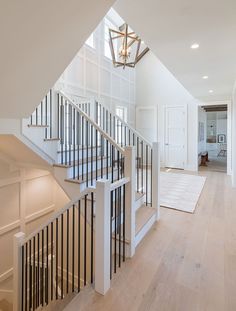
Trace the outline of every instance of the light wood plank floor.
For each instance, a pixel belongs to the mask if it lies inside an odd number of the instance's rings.
[[[190,214],[165,208],[161,208],[161,221],[153,227],[137,249],[134,257],[126,262],[112,281],[112,287],[105,297],[98,295],[90,287],[78,296],[67,306],[66,311],[80,310],[87,311],[104,311],[108,310],[117,311],[148,311],[215,311],[236,310],[236,191],[230,187],[230,178],[224,173],[211,172],[202,170],[200,174],[208,177],[205,186],[194,214]]]

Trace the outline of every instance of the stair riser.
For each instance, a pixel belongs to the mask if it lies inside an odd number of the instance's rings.
[[[82,165],[81,163],[79,166],[77,165],[73,168],[74,167],[67,168],[67,178],[73,178],[74,171],[75,171],[75,175],[78,175],[78,166],[79,168],[79,175],[82,175],[82,170],[83,168],[84,178],[86,175],[88,169],[89,176],[90,174],[91,176],[91,171],[93,171],[93,176],[96,176],[96,167],[98,171],[99,170],[103,167],[103,175],[106,175],[106,172],[107,162],[105,158],[103,161],[99,160],[98,159],[97,166],[95,161],[92,162],[94,163],[89,162],[88,165],[85,163]],[[110,167],[110,161],[108,161],[108,167]]]
[[[60,163],[63,158],[63,161],[64,163],[67,157],[67,161],[69,161],[69,153],[71,156],[71,161],[77,160],[82,158],[82,155],[85,159],[86,158],[88,154],[88,157],[95,157],[96,155],[96,149],[93,148],[93,152],[90,147],[88,150],[88,153],[86,149],[78,151],[79,150],[75,150],[75,153],[73,150],[69,151],[69,150],[61,152],[58,153],[57,156],[58,163]],[[101,150],[99,147],[97,150],[97,156],[99,157],[101,154]],[[60,150],[60,146],[59,149],[57,150]]]

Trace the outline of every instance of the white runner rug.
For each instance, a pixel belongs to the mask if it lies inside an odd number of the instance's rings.
[[[160,204],[161,206],[170,208],[186,212],[193,213],[195,209],[206,180],[206,177],[193,175],[183,174],[177,174],[173,173],[161,172],[160,183]]]

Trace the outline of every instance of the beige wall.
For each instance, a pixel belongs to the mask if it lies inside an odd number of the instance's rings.
[[[12,243],[14,234],[20,231],[22,231],[28,234],[36,229],[41,224],[46,221],[51,214],[65,205],[69,200],[63,191],[58,185],[51,174],[47,171],[29,168],[18,168],[14,166],[4,158],[4,161],[0,156],[0,251],[2,255],[0,257],[0,299],[1,297],[1,291],[11,289],[11,285],[13,258],[13,245]]]

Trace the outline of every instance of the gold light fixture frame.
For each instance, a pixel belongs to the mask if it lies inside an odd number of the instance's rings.
[[[141,53],[140,50],[141,44],[142,42],[140,37],[136,35],[133,31],[129,32],[129,28],[128,24],[124,23],[119,29],[120,30],[109,29],[109,34],[110,40],[109,40],[111,52],[112,59],[114,67],[121,67],[125,68],[126,66],[129,67],[134,68],[135,66],[140,60],[149,50],[147,46]],[[116,57],[115,51],[114,48],[114,40],[118,40],[119,39],[123,40],[122,41],[122,51],[124,51],[124,55],[120,55],[120,58],[123,58],[123,61],[119,61]],[[129,49],[135,44],[133,43],[137,43],[137,49],[135,54],[134,61],[130,62],[129,61],[130,54]]]

